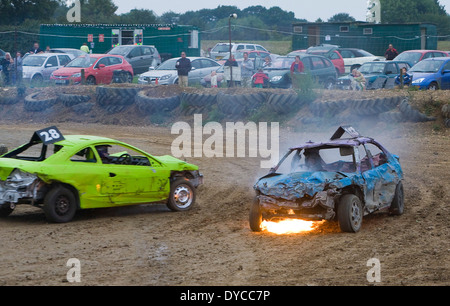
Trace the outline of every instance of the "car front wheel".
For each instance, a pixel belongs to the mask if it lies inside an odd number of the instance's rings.
[[[399,215],[403,214],[404,208],[404,192],[402,183],[401,181],[397,184],[395,192],[394,197],[389,210],[390,214],[395,215]]]
[[[75,214],[77,209],[77,201],[75,196],[71,190],[66,187],[62,186],[57,186],[50,190],[47,194],[44,199],[44,204],[43,209],[46,217],[48,221],[58,223],[63,223],[71,221]]]
[[[190,181],[184,178],[181,178],[174,181],[171,185],[171,189],[170,194],[167,205],[170,210],[174,211],[185,211],[190,209],[194,203],[196,195],[195,188]]]
[[[249,224],[252,231],[256,232],[260,232],[262,229],[261,225],[263,220],[262,219],[262,211],[260,206],[259,201],[256,197],[251,206],[249,216]]]
[[[338,219],[339,225],[342,231],[347,232],[358,232],[361,227],[363,216],[363,210],[362,205],[360,199],[356,195],[350,194],[345,194],[340,199],[337,211],[338,215]]]

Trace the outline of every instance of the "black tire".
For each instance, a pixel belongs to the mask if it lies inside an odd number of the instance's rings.
[[[82,103],[76,104],[71,107],[74,112],[78,114],[85,114],[91,111],[95,103],[91,102],[86,102]]]
[[[9,216],[13,211],[15,209],[11,208],[10,204],[4,204],[0,206],[0,218],[4,218]]]
[[[29,95],[25,98],[24,104],[24,108],[25,110],[34,112],[43,111],[51,107],[57,102],[57,98],[51,98],[41,99],[41,100],[35,97],[40,93],[34,93]]]
[[[58,101],[62,103],[63,105],[67,107],[71,107],[71,106],[89,101],[92,98],[88,95],[66,94],[60,94],[58,97]]]
[[[443,106],[441,110],[442,116],[445,118],[450,118],[450,104],[447,104],[443,105]]]
[[[188,179],[184,178],[175,179],[171,184],[170,194],[168,199],[167,206],[170,210],[175,211],[185,211],[190,209],[195,202],[196,194],[196,189]]]
[[[426,88],[429,90],[439,90],[439,86],[438,83],[434,82],[433,82]]]
[[[450,118],[446,119],[445,119],[444,123],[447,128],[450,128]]]
[[[163,98],[154,98],[148,97],[142,90],[136,94],[135,102],[138,108],[141,113],[150,115],[155,113],[168,112],[172,111],[180,105],[180,96],[174,96]]]
[[[262,229],[261,224],[263,220],[262,217],[262,210],[260,206],[258,198],[255,197],[255,198],[250,208],[249,217],[249,225],[251,230],[255,232],[259,232],[263,230]]]
[[[96,85],[96,81],[95,77],[91,75],[92,76],[88,76],[88,78],[86,80],[86,85]]]
[[[266,105],[267,105],[268,110],[273,111],[280,115],[296,112],[303,106],[304,102],[299,98],[297,94],[277,94],[273,93],[268,96]]]
[[[116,105],[131,105],[134,103],[136,95],[141,89],[137,87],[119,87],[98,86],[96,89],[96,100],[99,105],[103,107],[107,106]]]
[[[394,196],[393,200],[389,209],[390,214],[395,215],[402,215],[404,211],[404,191],[402,182],[400,181],[397,185],[396,187]]]
[[[63,223],[71,221],[75,214],[78,207],[77,198],[71,190],[66,187],[62,186],[56,186],[47,193],[44,199],[44,204],[43,209],[46,217],[49,222]]]
[[[399,108],[399,109],[402,114],[405,121],[414,122],[420,122],[435,121],[436,119],[437,118],[431,117],[429,117],[417,110],[411,107],[411,106],[407,101],[406,99],[400,103]]]
[[[360,199],[356,195],[350,194],[344,194],[340,199],[337,210],[337,215],[340,228],[343,232],[358,232],[361,228],[363,217],[363,208]]]

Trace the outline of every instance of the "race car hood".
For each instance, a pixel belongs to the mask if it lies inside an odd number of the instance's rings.
[[[198,166],[191,164],[181,160],[169,155],[165,155],[163,156],[158,156],[157,159],[173,170],[179,171],[186,170],[198,170]]]
[[[324,190],[328,186],[341,188],[351,184],[353,173],[328,172],[318,171],[316,172],[297,172],[286,174],[278,174],[276,173],[267,175],[259,179],[255,185],[254,188],[262,194],[292,201],[303,197],[307,195],[313,197],[316,193]]]

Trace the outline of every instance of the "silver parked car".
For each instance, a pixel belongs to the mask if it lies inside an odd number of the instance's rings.
[[[39,54],[35,54],[29,55],[23,59],[23,80],[28,81],[33,85],[39,85],[45,81],[49,81],[51,74],[56,70],[64,66],[70,62],[74,57],[73,55],[64,53],[43,53]]]
[[[165,85],[174,84],[178,84],[178,74],[175,66],[177,61],[181,57],[170,59],[161,64],[158,68],[154,69],[140,75],[138,82],[140,84],[155,84],[156,79],[158,79],[158,84]],[[189,84],[200,84],[201,80],[207,75],[211,74],[211,72],[217,70],[221,65],[215,61],[205,57],[186,57],[191,60],[192,70],[190,71],[188,76]]]
[[[159,53],[155,46],[149,45],[123,45],[121,46],[117,46],[110,50],[107,54],[119,55],[123,56],[132,66],[134,75],[142,73],[148,71],[151,66],[155,68],[161,64],[161,58]]]

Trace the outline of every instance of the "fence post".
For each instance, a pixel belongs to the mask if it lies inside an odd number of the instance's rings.
[[[81,69],[81,85],[85,85],[85,70],[83,69]]]

